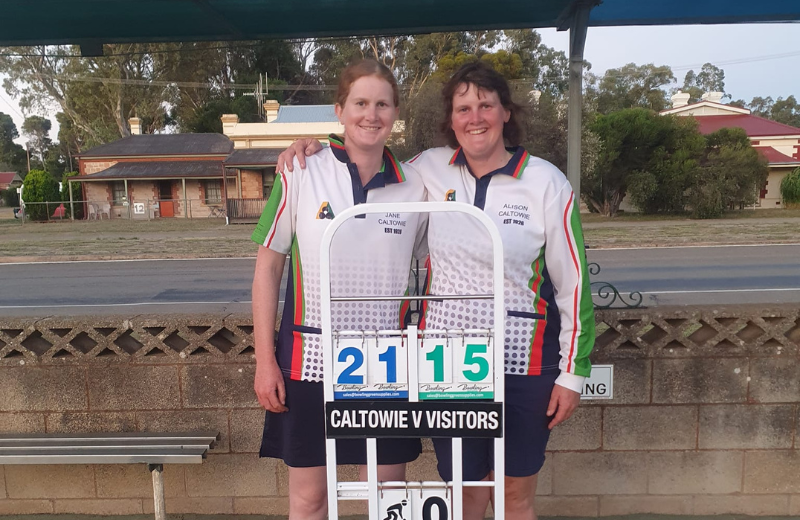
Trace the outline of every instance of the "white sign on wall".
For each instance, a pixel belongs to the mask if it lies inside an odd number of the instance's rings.
[[[581,397],[584,400],[608,400],[613,399],[613,365],[592,365],[591,376],[585,380]]]
[[[145,214],[145,203],[136,202],[133,204],[134,210],[134,214]]]

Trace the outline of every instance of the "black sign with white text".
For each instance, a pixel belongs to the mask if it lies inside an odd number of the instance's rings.
[[[326,403],[326,433],[328,438],[435,437],[491,438],[503,436],[502,424],[503,408],[502,403],[490,402],[437,401],[411,402],[387,401],[337,401]]]

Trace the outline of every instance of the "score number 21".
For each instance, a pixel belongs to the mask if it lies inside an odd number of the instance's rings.
[[[334,357],[336,384],[351,385],[368,385],[388,383],[407,383],[407,354],[405,340],[390,338],[368,339],[364,340],[358,339],[341,341],[335,348]]]

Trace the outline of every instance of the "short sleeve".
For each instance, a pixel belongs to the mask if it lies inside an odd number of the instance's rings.
[[[255,242],[281,254],[289,254],[296,229],[296,208],[297,202],[296,191],[297,173],[287,172],[277,172],[274,186],[269,198],[251,238]],[[294,171],[299,172],[297,164]]]

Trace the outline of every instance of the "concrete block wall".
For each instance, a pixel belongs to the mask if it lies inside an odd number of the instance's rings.
[[[558,516],[600,516],[643,513],[700,515],[736,513],[754,515],[800,515],[800,452],[797,441],[800,414],[800,305],[769,308],[731,307],[604,311],[597,313],[598,342],[593,361],[615,365],[614,400],[585,402],[572,418],[553,432],[547,460],[539,479],[537,507],[540,514]],[[202,465],[166,465],[167,506],[170,512],[233,514],[286,514],[287,472],[283,464],[257,458],[263,415],[251,389],[254,370],[251,317],[194,315],[47,319],[0,319],[0,433],[216,430],[221,440]],[[152,492],[148,471],[142,466],[95,466],[0,466],[0,514],[69,513],[96,514],[152,513]],[[428,442],[425,454],[409,468],[410,479],[436,479],[435,458]],[[360,504],[343,502],[345,513],[364,512]],[[355,479],[354,468],[340,468],[342,474]]]

